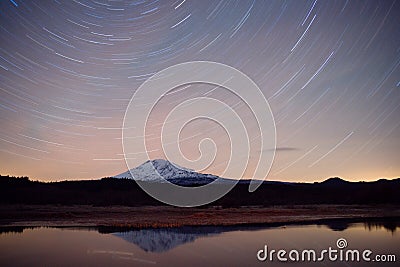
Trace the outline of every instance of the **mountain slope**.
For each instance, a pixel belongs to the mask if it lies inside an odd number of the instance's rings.
[[[220,177],[214,175],[198,173],[193,170],[181,167],[166,160],[162,159],[156,159],[147,161],[139,166],[128,171],[117,175],[112,178],[124,178],[137,180],[141,181],[156,182],[161,182],[165,181],[162,178],[174,183],[184,183],[184,182],[192,184],[203,183],[209,183],[215,180]]]

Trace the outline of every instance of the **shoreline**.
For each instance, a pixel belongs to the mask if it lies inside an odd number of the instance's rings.
[[[21,226],[30,227],[117,227],[134,229],[194,226],[275,226],[295,224],[306,224],[321,223],[325,221],[340,220],[358,222],[370,220],[396,220],[400,218],[400,206],[396,205],[295,205],[285,206],[224,208],[218,207],[196,208],[179,208],[168,206],[151,206],[135,207],[117,206],[99,207],[83,205],[67,206],[45,205],[1,205],[0,210],[0,227],[7,227]]]

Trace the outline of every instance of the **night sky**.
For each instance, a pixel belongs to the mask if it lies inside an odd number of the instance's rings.
[[[277,138],[276,158],[267,179],[289,181],[320,181],[333,176],[339,176],[351,181],[400,177],[400,108],[400,1],[199,1],[190,0],[166,1],[107,1],[103,0],[43,1],[1,0],[0,5],[0,175],[24,175],[43,180],[82,179],[106,177],[126,171],[121,139],[124,114],[130,99],[139,86],[155,73],[175,64],[197,60],[218,62],[232,66],[249,76],[259,87],[270,104],[276,124]],[[238,98],[223,89],[207,85],[193,85],[175,91],[164,98],[151,120],[153,131],[148,137],[151,158],[164,158],[157,127],[171,108],[181,101],[197,96],[206,96],[224,101],[245,118],[252,117]],[[187,125],[182,134],[181,144],[183,153],[189,158],[199,157],[198,142],[207,137],[213,138],[218,148],[216,160],[204,171],[218,175],[223,172],[230,149],[229,134],[212,122],[199,120]],[[249,136],[252,147],[249,166],[244,176],[251,177],[257,152],[258,132],[251,131]]]

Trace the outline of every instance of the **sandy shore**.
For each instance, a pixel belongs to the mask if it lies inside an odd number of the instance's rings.
[[[0,226],[115,226],[140,228],[147,227],[167,227],[213,225],[232,225],[290,223],[304,223],[328,219],[358,219],[400,217],[400,206],[372,206],[350,205],[325,205],[254,207],[226,208],[215,207],[203,208],[179,208],[166,206],[126,207],[122,206],[98,207],[80,205],[76,206],[7,205],[0,207]]]

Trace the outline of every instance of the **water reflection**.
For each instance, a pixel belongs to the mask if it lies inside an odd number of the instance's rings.
[[[248,226],[202,226],[190,227],[190,226],[171,228],[158,228],[138,229],[115,227],[100,227],[82,228],[58,227],[54,228],[60,228],[97,231],[102,234],[111,234],[128,242],[136,245],[144,251],[149,252],[162,253],[184,244],[193,242],[199,238],[210,237],[219,235],[223,233],[237,231],[254,231],[264,229],[282,227],[286,227],[287,224],[274,224],[267,226],[258,225]],[[394,234],[400,226],[400,221],[390,219],[385,221],[372,221],[361,222],[365,230],[374,231],[384,228],[387,232]],[[354,220],[326,220],[316,223],[317,226],[324,226],[334,231],[344,231],[349,228],[356,227],[361,224]],[[34,229],[37,227],[12,226],[7,227],[0,227],[0,234],[9,233],[22,233],[27,229]],[[307,225],[305,224],[296,224],[299,225]]]
[[[257,251],[265,245],[275,249],[300,249],[309,248],[322,249],[335,245],[338,238],[346,238],[351,248],[370,249],[377,253],[393,253],[399,256],[400,252],[398,246],[400,237],[396,232],[400,226],[400,220],[389,220],[381,221],[377,220],[367,221],[330,220],[318,222],[310,225],[303,224],[289,225],[278,224],[266,226],[259,225],[247,226],[218,226],[140,229],[105,227],[88,228],[44,227],[37,228],[29,227],[0,227],[0,266],[146,266],[150,265],[173,266],[265,266],[266,262],[259,262],[256,258]],[[286,266],[285,263],[267,262],[267,266]],[[337,266],[339,263],[324,262],[324,266]],[[360,262],[349,266],[364,266]],[[301,263],[291,263],[291,266],[301,266]],[[385,266],[396,266],[395,263],[386,263]],[[321,266],[321,262],[309,265]]]
[[[398,222],[390,220],[384,222],[378,221],[371,221],[363,222],[364,228],[369,231],[377,230],[382,228],[393,234],[395,233],[397,228],[400,227]],[[329,228],[334,231],[343,231],[351,227],[355,227],[353,226],[358,223],[351,222],[341,221],[331,221],[333,222],[328,222],[324,224]]]
[[[267,228],[264,226],[206,226],[204,227],[189,227],[167,228],[132,230],[113,233],[114,235],[136,245],[146,252],[155,252],[159,253],[167,251],[185,243],[194,242],[197,238],[215,236],[223,233],[235,231],[254,231]],[[382,228],[393,234],[400,225],[400,222],[394,221],[382,222],[377,221],[373,222],[364,222],[363,224],[365,229],[369,231],[378,230]],[[319,223],[317,225],[326,227],[334,231],[343,231],[352,227],[356,227],[358,223],[351,223],[340,220],[334,220],[327,223]],[[283,224],[279,227],[285,227]]]
[[[190,228],[187,227],[183,228],[159,229],[151,229],[135,230],[124,232],[119,232],[112,234],[131,243],[135,244],[142,249],[147,252],[156,252],[161,253],[172,249],[180,245],[191,242],[199,238],[214,235],[219,234],[223,231],[217,228],[211,229],[213,228],[199,228]]]
[[[378,230],[382,228],[383,228],[389,232],[391,232],[393,235],[396,231],[396,229],[400,227],[398,222],[392,221],[388,221],[386,222],[365,222],[364,225],[365,229],[370,230],[368,231]]]
[[[148,264],[156,264],[157,262],[140,258],[136,257],[135,254],[136,253],[123,251],[109,250],[88,250],[87,252],[88,254],[99,255],[111,255],[113,259],[126,260],[138,262]]]

